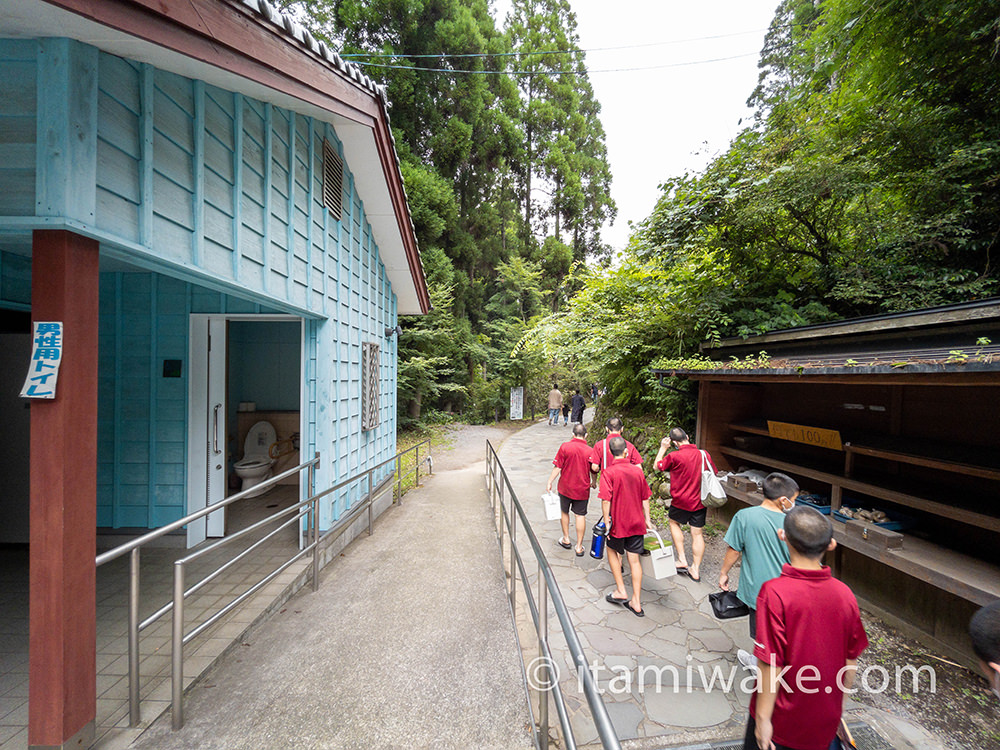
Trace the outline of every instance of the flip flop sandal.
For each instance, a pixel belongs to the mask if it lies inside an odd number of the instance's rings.
[[[622,605],[631,612],[638,617],[644,617],[645,615],[644,610],[636,610],[632,607],[627,599]]]
[[[615,597],[611,594],[607,594],[605,598],[607,602],[615,604],[623,605],[628,606],[627,604],[629,600],[628,598],[619,599]]]
[[[558,544],[558,545],[565,549],[571,549],[573,545],[569,542],[565,542],[565,543],[560,540],[559,539]]]

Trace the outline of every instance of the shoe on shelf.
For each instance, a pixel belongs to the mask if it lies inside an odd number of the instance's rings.
[[[757,659],[751,654],[745,650],[741,649],[738,649],[737,654],[737,658],[742,666],[750,670],[757,670]]]

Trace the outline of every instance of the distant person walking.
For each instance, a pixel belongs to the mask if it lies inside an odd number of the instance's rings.
[[[557,384],[554,384],[552,389],[549,393],[547,398],[548,408],[548,425],[558,425],[559,416],[562,407],[563,399],[561,391],[559,391]]]
[[[591,399],[594,404],[596,404],[598,400],[599,392],[598,385],[595,383],[593,383],[590,388]]]
[[[615,437],[620,437],[623,429],[623,423],[620,418],[612,417],[607,421],[606,426],[607,437],[595,443],[590,457],[591,469],[595,474],[601,472],[611,461],[611,453],[609,447],[609,441]],[[643,457],[631,442],[625,441],[625,456],[634,466],[643,463]]]
[[[572,423],[583,423],[583,416],[586,405],[585,400],[578,389],[576,389],[571,399],[571,414],[570,418]]]
[[[557,491],[560,499],[562,536],[558,542],[561,547],[569,550],[572,546],[569,534],[569,513],[571,509],[576,518],[575,526],[576,536],[575,554],[580,557],[584,555],[583,541],[586,530],[586,517],[591,486],[589,460],[590,447],[586,440],[587,430],[583,424],[574,424],[573,429],[573,437],[560,446],[553,461],[554,466],[547,484],[546,491],[551,493],[553,482],[558,478]]]
[[[981,667],[988,680],[993,693],[1000,699],[1000,600],[980,608],[973,616],[970,622],[969,630],[972,641],[973,649],[981,661]]]
[[[652,527],[649,502],[651,491],[641,468],[624,457],[627,442],[618,434],[608,440],[612,461],[601,474],[599,496],[602,502],[603,521],[609,530],[607,543],[609,566],[614,577],[616,587],[614,592],[606,595],[607,602],[620,604],[640,618],[645,615],[641,603],[642,570],[640,560],[646,530]],[[627,555],[632,581],[632,597],[626,593],[622,571],[622,558]]]
[[[570,405],[568,403],[564,403],[561,408],[563,418],[564,422],[564,426],[568,426],[569,422],[570,409]]]
[[[661,441],[655,464],[656,469],[670,474],[671,505],[668,511],[669,524],[677,561],[677,571],[687,575],[696,582],[700,581],[700,567],[705,551],[703,528],[706,522],[707,511],[701,502],[702,452],[690,442],[687,434],[683,429],[675,427]],[[689,566],[684,546],[684,535],[681,527],[685,523],[691,530],[693,563]],[[715,468],[709,456],[708,465],[714,473]],[[673,446],[677,447],[674,451],[666,453]]]
[[[828,750],[836,736],[842,715],[844,694],[853,685],[858,657],[869,644],[854,595],[846,585],[832,577],[830,568],[821,564],[823,554],[836,548],[830,520],[813,508],[798,505],[785,514],[780,538],[788,545],[790,563],[783,566],[781,576],[763,583],[758,599],[757,643],[754,652],[760,672],[757,691],[752,693],[743,750]]]
[[[756,639],[756,610],[758,594],[763,583],[780,575],[784,564],[789,562],[788,548],[778,535],[778,530],[783,528],[784,514],[792,508],[800,490],[797,483],[785,474],[775,472],[768,475],[763,482],[764,499],[760,505],[743,508],[734,515],[724,540],[728,547],[723,560],[718,582],[720,589],[730,590],[729,572],[741,558],[737,597],[750,608],[749,633],[751,639]],[[756,666],[756,661],[749,652],[739,648],[736,656],[744,666],[750,668]]]

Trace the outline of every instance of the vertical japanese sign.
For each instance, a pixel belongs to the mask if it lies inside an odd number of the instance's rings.
[[[30,366],[20,397],[32,398],[55,399],[56,385],[63,350],[63,322],[35,322]]]
[[[518,420],[523,419],[523,387],[516,387],[511,388],[510,403],[510,420]]]

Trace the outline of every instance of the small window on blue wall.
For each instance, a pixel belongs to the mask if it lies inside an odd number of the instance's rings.
[[[371,342],[364,342],[362,352],[362,430],[371,430],[377,428],[379,421],[379,385],[380,379],[379,366],[380,344]]]

